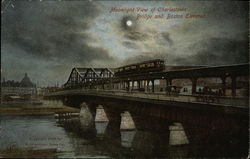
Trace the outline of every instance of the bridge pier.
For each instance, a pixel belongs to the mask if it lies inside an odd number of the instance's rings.
[[[95,122],[109,122],[109,119],[108,119],[105,111],[102,105],[98,105],[98,108],[97,106],[96,111]]]
[[[100,136],[104,135],[109,122],[109,120],[104,109],[102,105],[99,105],[96,109],[95,123],[95,127],[97,132],[97,135]]]
[[[135,124],[130,113],[127,111],[125,111],[125,112],[121,114],[121,120],[120,129],[123,130],[132,130],[136,129]]]
[[[83,127],[85,129],[91,127],[93,123],[93,117],[87,104],[85,102],[80,105],[81,108],[80,113],[80,117],[81,127]]]
[[[180,145],[189,144],[189,141],[186,134],[184,129],[181,123],[174,123],[174,125],[169,126],[170,134],[169,141],[169,145]]]

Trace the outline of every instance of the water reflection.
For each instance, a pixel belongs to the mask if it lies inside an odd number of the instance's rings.
[[[108,122],[95,122],[95,126],[97,134],[97,137],[103,137],[104,133],[105,134],[107,126],[108,126]]]
[[[235,121],[230,122],[217,119],[212,119],[209,121],[195,122],[191,124],[184,121],[172,121],[146,117],[138,115],[136,116],[127,111],[121,114],[120,120],[108,120],[109,114],[102,106],[97,107],[96,116],[92,116],[88,104],[83,104],[81,108],[81,112],[79,117],[61,119],[60,117],[58,121],[52,116],[0,116],[0,152],[5,150],[15,143],[16,148],[25,149],[56,149],[57,156],[68,158],[76,157],[117,158],[163,158],[176,157],[180,158],[187,157],[243,157],[247,155],[248,145],[247,139],[248,131],[244,128],[248,126],[247,122]]]
[[[104,136],[102,135],[104,135],[109,122],[109,120],[104,109],[102,105],[99,105],[96,109],[95,124],[96,131],[97,133],[97,137],[101,137],[100,138]]]
[[[79,106],[81,107],[80,114],[80,120],[81,126],[83,129],[87,129],[93,126],[94,123],[92,114],[91,113],[87,104],[85,103],[83,103]]]
[[[136,133],[136,130],[122,130],[121,133],[121,145],[126,148],[131,148],[132,146],[133,141]]]
[[[69,140],[67,136],[62,128],[56,126],[56,122],[53,116],[38,116],[34,117],[16,116],[1,116],[1,124],[0,147],[0,151],[4,151],[14,146],[15,149],[30,150],[50,150],[54,149],[57,151],[72,151],[72,145],[69,144]]]

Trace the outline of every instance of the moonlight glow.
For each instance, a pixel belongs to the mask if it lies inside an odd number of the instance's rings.
[[[132,27],[132,23],[133,24],[131,20],[127,20],[126,23],[126,25],[130,27],[131,25]]]

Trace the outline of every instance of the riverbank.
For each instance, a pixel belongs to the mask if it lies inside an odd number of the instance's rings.
[[[39,106],[33,105],[35,106],[30,105],[32,106],[28,106],[10,107],[0,107],[0,115],[45,115],[65,113],[79,113],[81,109],[75,108],[64,106],[58,106],[48,105],[42,106],[44,105]]]
[[[40,157],[44,158],[49,158],[58,156],[57,155],[57,150],[55,149],[50,149],[34,150],[24,150],[13,148],[15,149],[12,149],[6,150],[0,153],[0,158],[42,158]]]

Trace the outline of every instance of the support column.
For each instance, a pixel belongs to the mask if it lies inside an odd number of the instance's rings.
[[[122,90],[122,81],[120,81],[119,84],[119,90]]]
[[[172,79],[166,79],[166,87],[172,85]]]
[[[147,80],[147,92],[149,92],[149,82],[151,81]]]
[[[127,81],[127,85],[126,90],[129,91],[130,89],[130,81]]]
[[[154,80],[150,81],[152,82],[152,91],[154,94]]]
[[[172,85],[172,79],[169,79],[169,85]]]
[[[110,88],[111,90],[114,89],[114,83],[113,85],[112,81],[110,81]]]
[[[232,96],[236,96],[236,76],[231,76],[231,80],[232,78],[231,83],[231,88]]]
[[[123,82],[122,81],[123,85],[123,89],[122,87],[123,91],[125,88],[125,84],[127,83]]]
[[[138,89],[140,89],[140,85],[141,85],[140,81],[137,81],[138,87]]]
[[[221,77],[222,83],[222,95],[225,96],[226,94],[226,77]]]
[[[165,87],[166,91],[167,92],[165,93],[170,95],[171,88],[168,87],[171,85],[171,79],[166,79],[166,89]]]
[[[195,94],[196,92],[197,82],[197,78],[190,79],[192,80],[192,94]]]

